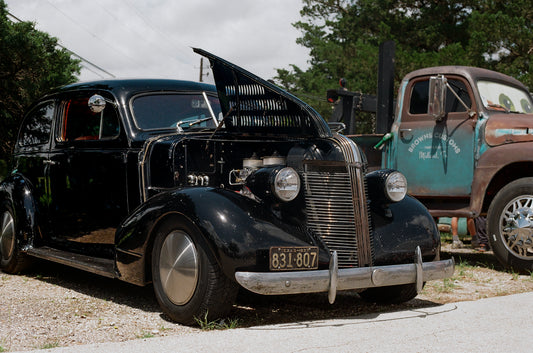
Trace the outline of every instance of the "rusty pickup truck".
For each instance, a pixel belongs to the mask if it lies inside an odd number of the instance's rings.
[[[364,149],[371,167],[392,168],[400,171],[407,177],[409,194],[420,200],[434,217],[449,216],[473,218],[480,216],[487,216],[487,230],[491,247],[499,261],[507,267],[526,272],[533,270],[533,111],[532,96],[526,87],[516,79],[497,72],[479,68],[455,66],[445,66],[421,69],[410,73],[402,80],[396,101],[377,98],[378,104],[367,96],[349,91],[344,88],[328,91],[328,100],[337,102],[334,117],[347,124],[347,133]],[[377,126],[386,126],[376,134],[358,135],[355,126],[354,111],[368,105],[380,106],[380,102],[391,107],[385,123]]]

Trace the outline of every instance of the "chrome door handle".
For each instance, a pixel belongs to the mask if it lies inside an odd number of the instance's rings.
[[[400,136],[401,138],[405,138],[407,134],[408,135],[411,134],[412,136],[412,132],[413,130],[411,129],[400,129],[399,132],[400,132]]]

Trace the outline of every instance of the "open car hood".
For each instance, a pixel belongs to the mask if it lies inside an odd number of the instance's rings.
[[[223,59],[201,49],[193,48],[195,52],[209,59],[211,64],[227,131],[254,134],[296,135],[301,136],[328,137],[332,135],[327,123],[314,109],[293,95],[247,71]]]

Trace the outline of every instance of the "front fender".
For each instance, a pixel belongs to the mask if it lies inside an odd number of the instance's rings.
[[[480,214],[482,210],[484,199],[490,184],[494,180],[495,176],[505,169],[514,164],[522,163],[520,164],[528,163],[529,165],[533,163],[533,155],[531,152],[533,149],[533,143],[529,142],[523,142],[519,143],[511,143],[511,144],[493,147],[484,152],[480,158],[475,169],[473,179],[470,207],[475,214]],[[518,177],[529,176],[527,167]]]
[[[424,261],[430,261],[438,258],[440,254],[440,235],[434,220],[424,205],[414,198],[407,195],[402,201],[396,203],[382,204],[370,204],[373,231],[374,255],[374,265],[388,265],[402,263],[408,263],[414,261],[413,249],[420,245]]]
[[[30,182],[25,179],[21,174],[11,174],[0,183],[0,205],[2,209],[6,208],[10,209],[13,213],[14,220],[16,225],[17,238],[20,248],[23,248],[29,244],[33,243],[36,233],[37,226],[36,220],[38,213],[38,208],[34,198],[33,188]]]
[[[327,267],[329,256],[321,242],[297,219],[283,219],[280,213],[273,210],[273,205],[257,202],[232,191],[214,188],[193,187],[174,190],[156,195],[138,208],[124,221],[117,232],[116,242],[117,246],[117,267],[123,280],[143,285],[150,276],[149,269],[152,240],[159,225],[170,217],[184,217],[197,228],[201,234],[205,247],[217,261],[226,275],[233,279],[236,270],[257,271],[268,271],[268,251],[271,246],[306,246],[311,245],[319,247],[319,266]]]

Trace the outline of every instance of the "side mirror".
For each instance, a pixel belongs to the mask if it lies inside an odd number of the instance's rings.
[[[429,86],[428,114],[433,116],[435,120],[439,121],[443,119],[446,113],[445,111],[446,101],[446,89],[447,79],[441,75],[430,77]]]
[[[93,113],[99,113],[103,111],[106,105],[106,101],[102,96],[95,94],[96,95],[91,96],[88,101],[88,105],[90,109]]]

